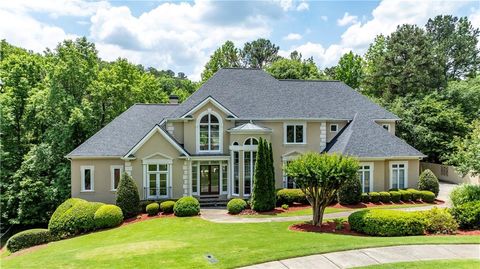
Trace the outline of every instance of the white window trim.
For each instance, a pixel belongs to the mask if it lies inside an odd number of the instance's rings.
[[[370,192],[371,192],[375,191],[373,189],[374,183],[373,185],[374,175],[374,163],[372,162],[359,162],[360,166],[366,166],[366,165],[370,166],[370,173],[369,186]],[[363,181],[361,182],[362,188],[362,192],[364,192],[363,186],[364,188],[364,183]]]
[[[197,188],[196,192],[193,191],[193,186],[194,185],[190,184],[190,190],[192,194],[192,195],[196,195],[199,196],[200,192],[200,170],[199,172],[200,167],[198,166],[200,166],[198,161],[193,161],[191,165],[191,171],[192,171],[191,175],[191,180],[194,181],[195,179]],[[194,180],[193,175],[193,171],[196,170],[196,177]]]
[[[303,145],[307,144],[307,126],[306,122],[285,122],[284,125],[284,144],[287,145]],[[287,126],[303,126],[303,142],[301,143],[291,142],[287,142]],[[294,127],[294,139],[295,137],[296,127],[295,129]]]
[[[330,124],[330,132],[335,133],[336,133],[340,130],[337,128],[339,128],[338,124]],[[332,126],[335,126],[336,128],[336,130],[334,131],[332,131]]]
[[[149,160],[145,160],[143,161],[144,173],[144,192],[146,187],[147,190],[146,195],[147,200],[148,199],[171,198],[172,194],[172,160],[151,159]],[[167,175],[166,186],[167,191],[166,195],[150,195],[148,191],[149,187],[149,183],[148,174],[151,173],[165,174]],[[148,165],[150,164],[165,165],[166,163],[167,167],[167,171],[163,171],[151,172],[148,171]],[[160,178],[158,175],[158,180],[159,182]]]
[[[238,169],[240,169],[240,163],[241,165],[240,158],[241,158],[240,153],[242,151],[237,151],[231,151],[231,170],[231,179],[230,190],[231,196],[233,196],[238,197],[240,192],[236,193],[234,192],[235,188],[235,160],[234,153],[237,152],[239,157],[238,158],[239,163],[238,164]],[[239,173],[239,191],[240,189],[240,182],[241,184],[240,175],[240,170]]]
[[[124,171],[124,169],[123,165],[112,165],[110,166],[111,178],[111,191],[115,191],[117,190],[114,185],[115,182],[114,177],[114,170],[116,169],[120,169],[120,179]]]
[[[284,158],[282,161],[282,166],[283,188],[288,189],[288,178],[285,172],[285,169],[284,169],[288,162],[293,160],[297,158],[298,158],[298,156],[294,156],[290,158]],[[293,185],[293,189],[296,189],[296,183],[294,180]]]
[[[95,176],[94,170],[94,166],[92,165],[88,165],[90,166],[82,166],[80,167],[81,175],[81,192],[94,192],[94,174]],[[91,179],[91,188],[90,190],[86,190],[85,187],[85,170],[87,170],[88,168],[91,172],[90,171]]]
[[[391,128],[391,125],[388,123],[384,124],[382,124],[382,128],[383,128],[389,132],[390,132]],[[384,128],[387,127],[386,129]]]
[[[408,188],[408,161],[391,161],[390,163],[389,161],[390,173],[390,177],[389,175],[390,181],[390,188],[394,187],[393,186],[393,165],[397,165],[402,164],[404,165],[405,173],[405,187]]]
[[[220,180],[219,193],[222,194],[228,194],[229,181],[228,178],[229,172],[229,168],[228,161],[219,161],[220,169]],[[224,180],[227,184],[227,190],[223,192],[223,188]],[[226,174],[227,178],[223,178],[224,171],[224,167],[226,170]]]
[[[248,197],[252,194],[253,190],[254,173],[254,169],[252,169],[255,163],[253,161],[253,152],[256,152],[256,150],[246,150],[244,151],[243,152],[243,157],[242,155],[243,161],[243,196]],[[250,194],[245,193],[245,176],[246,172],[245,165],[245,155],[246,153],[250,154],[250,171],[248,171],[250,174]]]
[[[219,153],[223,152],[223,120],[221,116],[210,108],[198,115],[196,122],[196,152],[199,153]],[[208,114],[210,114],[214,116],[218,119],[219,123],[219,150],[200,150],[200,122],[203,117],[204,116]],[[209,131],[210,133],[210,128]]]

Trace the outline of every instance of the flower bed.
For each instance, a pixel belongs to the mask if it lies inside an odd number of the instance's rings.
[[[340,234],[347,235],[366,236],[364,235],[351,230],[349,225],[348,222],[343,222],[343,229],[336,230],[336,224],[337,223],[333,222],[328,221],[330,222],[325,222],[320,226],[315,226],[310,223],[304,223],[294,224],[289,226],[289,230],[294,231],[304,232],[327,233]]]

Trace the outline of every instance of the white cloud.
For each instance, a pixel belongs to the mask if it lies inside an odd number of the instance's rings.
[[[351,15],[347,12],[345,12],[343,17],[342,18],[337,20],[337,24],[340,26],[345,26],[350,24],[354,24],[357,23],[358,19],[358,17],[353,15]]]
[[[93,15],[100,7],[110,7],[109,3],[105,1],[98,1],[96,2],[80,0],[50,0],[46,1],[30,0],[16,0],[14,1],[4,1],[0,2],[0,9],[20,13],[35,12],[46,13],[50,16],[55,18],[61,16],[74,16],[79,17]]]
[[[472,24],[475,28],[480,28],[480,8],[472,11],[472,12],[468,17]]]
[[[323,21],[328,21],[328,16],[323,15],[319,17],[321,18],[320,19]]]
[[[287,57],[293,51],[295,50],[301,53],[304,58],[313,57],[318,66],[323,69],[323,68],[331,66],[337,64],[338,60],[343,54],[348,52],[350,50],[337,45],[332,45],[327,48],[323,47],[321,44],[317,43],[308,42],[302,45],[293,47],[289,50],[285,51],[283,50],[278,53],[282,56]]]
[[[309,10],[309,4],[307,2],[303,1],[296,7],[297,12],[298,11],[302,11]]]
[[[302,39],[302,35],[301,35],[297,33],[291,33],[289,34],[282,39],[287,40],[298,40]]]

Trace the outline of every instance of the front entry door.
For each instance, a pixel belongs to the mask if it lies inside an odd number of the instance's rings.
[[[203,195],[218,195],[219,193],[220,171],[220,166],[218,165],[200,165],[200,194]]]

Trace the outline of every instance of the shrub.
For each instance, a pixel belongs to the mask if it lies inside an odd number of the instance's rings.
[[[140,205],[141,213],[147,213],[146,210],[146,206],[154,202],[155,201],[147,200],[143,200],[145,201],[140,201]]]
[[[480,229],[480,201],[471,201],[452,208],[451,212],[453,216],[456,220],[462,229]]]
[[[345,183],[338,191],[338,200],[340,204],[344,204],[348,205],[357,204],[361,202],[362,187],[361,184],[360,180],[357,176],[356,178],[350,180]]]
[[[138,189],[132,177],[126,173],[123,173],[118,186],[117,190],[117,194],[116,205],[120,207],[122,210],[124,218],[128,218],[135,217],[139,213],[140,209],[140,201],[139,196]]]
[[[57,207],[57,208],[52,215],[49,221],[48,228],[51,230],[55,230],[58,228],[56,227],[60,222],[60,220],[64,213],[76,204],[76,203],[81,202],[86,202],[88,201],[78,198],[69,198]]]
[[[121,210],[118,206],[109,204],[105,205],[103,205],[95,212],[94,217],[95,225],[97,229],[115,227],[121,224],[123,220],[123,215]]]
[[[288,210],[289,209],[289,205],[288,204],[284,204],[280,207],[284,210]]]
[[[163,213],[168,214],[174,213],[173,212],[173,210],[175,203],[174,201],[165,201],[160,204],[160,209]]]
[[[378,203],[380,200],[380,194],[377,192],[371,192],[369,193],[370,201],[373,203]]]
[[[396,203],[400,202],[401,198],[401,193],[398,191],[390,191],[389,194],[390,192],[391,201],[395,203]]]
[[[96,227],[94,217],[96,211],[104,204],[96,202],[89,202],[82,200],[84,201],[78,201],[71,207],[67,210],[59,217],[49,223],[49,230],[54,236],[58,236],[62,238],[94,230]]]
[[[42,244],[50,242],[53,238],[50,233],[49,229],[29,229],[31,230],[26,230],[18,233],[9,238],[6,244],[6,248],[12,253],[23,249]]]
[[[435,200],[435,194],[433,192],[427,191],[421,191],[421,198],[423,202],[429,203],[433,203]]]
[[[198,201],[198,200],[193,197],[189,196],[187,196],[181,198],[175,202],[174,208],[174,212],[175,216],[181,217],[190,216],[195,216],[199,214],[200,210],[200,205]]]
[[[299,189],[282,189],[278,191],[277,192],[277,202],[279,205],[286,204],[291,205],[294,203],[308,204],[308,202],[304,193]]]
[[[379,192],[380,200],[381,202],[385,203],[389,203],[391,200],[390,193],[388,192]]]
[[[422,195],[421,196],[421,191],[413,189],[407,189],[408,193],[409,191],[411,195],[411,200],[413,201],[417,201],[421,199]]]
[[[236,198],[231,200],[230,200],[227,205],[227,209],[230,214],[237,214],[244,210],[246,208],[247,204],[243,199]]]
[[[362,193],[361,195],[361,199],[363,203],[368,203],[370,202],[370,198],[368,194],[366,193]]]
[[[408,202],[412,199],[412,195],[409,191],[405,190],[399,190],[399,191],[401,195],[401,200],[404,202]]]
[[[431,233],[442,234],[452,234],[458,229],[458,225],[453,216],[449,213],[448,209],[440,209],[435,207],[430,210],[421,212],[424,218],[426,232],[427,231]]]
[[[397,211],[395,210],[376,209],[368,210],[369,209],[355,212],[350,215],[348,219],[351,229],[355,231],[375,236],[394,236],[417,235],[423,234],[425,226],[423,218],[418,213],[414,212]]]
[[[454,189],[451,193],[450,195],[450,199],[455,207],[465,203],[473,201],[479,201],[480,199],[480,185],[462,184]]]
[[[439,182],[437,178],[431,170],[427,169],[421,173],[419,177],[418,188],[420,190],[425,190],[433,192],[435,195],[435,197],[438,196],[439,190]]]
[[[394,191],[399,191],[399,189],[397,188],[391,188],[388,190],[389,192]]]
[[[155,203],[152,203],[146,206],[146,211],[149,216],[154,216],[158,214],[160,210],[160,207],[158,203],[154,202]]]

